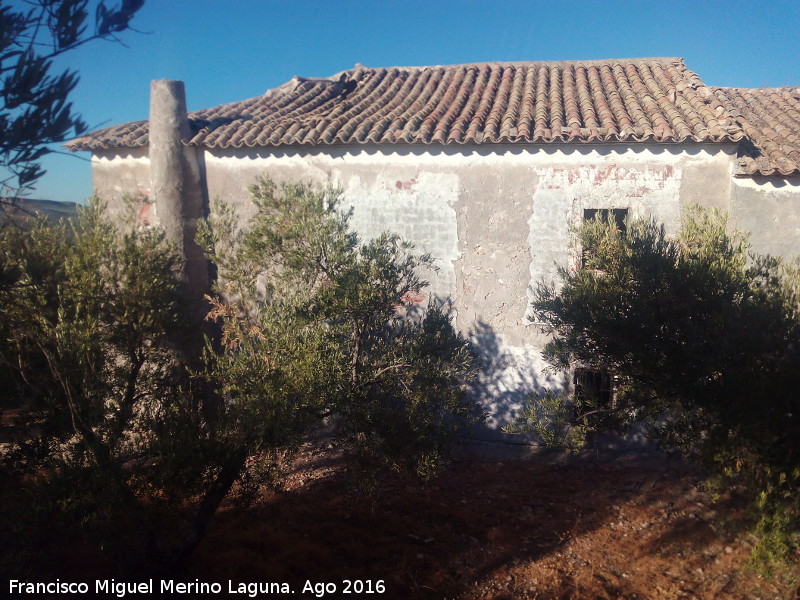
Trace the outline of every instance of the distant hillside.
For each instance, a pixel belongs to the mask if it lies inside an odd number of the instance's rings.
[[[62,202],[39,199],[17,198],[15,207],[11,209],[13,213],[0,215],[0,219],[5,220],[9,215],[12,218],[25,218],[25,214],[38,214],[46,217],[54,221],[63,218],[71,219],[77,215],[77,204],[73,202]],[[8,207],[10,199],[4,198],[2,200],[4,209]]]

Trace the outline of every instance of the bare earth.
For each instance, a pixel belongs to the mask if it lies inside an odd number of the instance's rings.
[[[388,477],[381,482],[382,495],[371,503],[347,490],[346,468],[334,450],[308,447],[296,463],[285,492],[269,492],[247,512],[224,507],[194,559],[187,580],[289,582],[296,598],[314,596],[301,593],[306,581],[337,584],[337,592],[326,598],[505,599],[715,599],[800,599],[797,588],[781,577],[765,580],[746,566],[753,539],[724,523],[739,510],[725,497],[714,503],[701,478],[677,459],[635,456],[600,459],[596,457],[460,458],[439,478],[425,485]],[[365,590],[383,580],[384,594],[342,594],[345,580],[362,580]]]

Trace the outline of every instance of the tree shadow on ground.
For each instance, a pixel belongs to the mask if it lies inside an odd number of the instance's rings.
[[[607,524],[614,516],[614,508],[650,490],[647,486],[665,477],[665,465],[639,458],[623,466],[586,456],[578,458],[543,456],[526,460],[459,459],[440,477],[423,485],[394,476],[381,477],[378,497],[370,499],[353,493],[346,485],[346,461],[333,468],[324,478],[314,479],[285,494],[279,494],[245,512],[229,511],[220,515],[212,533],[194,561],[189,575],[213,580],[286,581],[299,594],[307,581],[338,583],[340,593],[343,580],[384,581],[388,597],[425,599],[467,597],[482,588],[486,594],[473,597],[512,598],[533,597],[537,584],[520,580],[512,571],[517,567],[558,555],[573,540]],[[313,459],[302,467],[312,473],[315,468]]]
[[[591,453],[574,456],[543,454],[524,459],[458,458],[438,478],[423,484],[391,473],[378,478],[375,498],[353,491],[351,463],[329,444],[317,443],[304,448],[288,475],[285,492],[263,491],[251,506],[239,506],[235,499],[226,501],[184,574],[175,580],[221,583],[224,597],[243,598],[227,594],[228,582],[287,583],[296,598],[320,597],[303,590],[307,583],[334,583],[338,591],[321,597],[369,597],[363,594],[343,595],[346,580],[385,586],[385,593],[373,597],[422,599],[535,598],[748,598],[734,574],[745,559],[745,549],[733,540],[719,538],[710,528],[712,506],[697,484],[701,480],[679,460],[640,454],[610,458]],[[32,581],[45,575],[71,581],[113,577],[118,574],[96,549],[92,553],[77,538],[52,541],[53,547],[36,549],[48,573],[27,573]],[[687,518],[696,524],[687,528]]]

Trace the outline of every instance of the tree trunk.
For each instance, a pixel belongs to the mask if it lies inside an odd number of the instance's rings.
[[[240,449],[225,463],[210,489],[205,494],[195,517],[183,538],[170,553],[168,563],[170,569],[176,572],[182,570],[185,562],[203,538],[209,525],[212,520],[217,509],[241,473],[248,455],[244,449]]]

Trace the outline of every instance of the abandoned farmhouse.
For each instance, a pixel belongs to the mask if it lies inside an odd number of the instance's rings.
[[[353,208],[352,223],[363,239],[389,229],[435,257],[439,270],[424,275],[431,283],[429,293],[451,298],[456,327],[472,338],[487,360],[477,394],[495,430],[510,421],[525,393],[564,382],[558,375],[544,375],[540,351],[545,339],[530,318],[531,285],[555,277],[557,265],[576,266],[581,256],[572,239],[569,227],[600,209],[619,216],[651,215],[675,231],[683,208],[693,203],[726,210],[734,227],[750,232],[754,251],[788,256],[800,253],[800,87],[763,89],[709,87],[677,57],[594,61],[493,63],[422,67],[354,68],[325,79],[296,78],[257,97],[187,114],[181,82],[153,81],[150,120],[112,126],[70,142],[70,150],[91,151],[95,191],[114,208],[125,194],[138,198],[143,221],[161,224],[186,247],[188,279],[204,271],[192,242],[196,221],[207,212],[210,199],[220,197],[235,205],[245,220],[252,212],[247,189],[258,176],[338,185]]]

